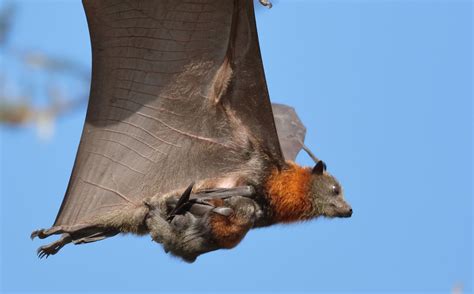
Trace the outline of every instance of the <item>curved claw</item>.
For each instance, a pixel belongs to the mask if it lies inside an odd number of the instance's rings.
[[[54,252],[50,251],[50,248],[47,246],[43,246],[39,248],[38,247],[37,254],[38,258],[42,259],[42,258],[46,257],[47,258],[52,254],[54,254],[58,251]]]
[[[272,7],[272,3],[268,0],[259,0],[260,3],[264,6],[268,7],[270,10]]]
[[[39,229],[41,230],[36,230],[31,233],[30,238],[32,240],[39,236],[41,232],[42,231],[45,229]]]
[[[184,192],[178,200],[174,209],[168,214],[167,221],[171,222],[176,215],[181,213],[187,209],[189,205],[189,201],[192,190],[195,183],[193,181]]]

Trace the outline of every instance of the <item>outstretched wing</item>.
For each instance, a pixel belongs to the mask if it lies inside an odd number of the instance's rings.
[[[259,47],[252,0],[112,0],[108,1],[84,0],[91,38],[93,55],[92,81],[88,111],[73,171],[66,194],[54,226],[80,224],[94,217],[153,195],[187,187],[192,181],[214,177],[238,167],[245,160],[233,149],[238,148],[235,131],[229,123],[229,115],[239,121],[259,139],[262,145],[275,160],[283,160],[277,136],[267,89]]]

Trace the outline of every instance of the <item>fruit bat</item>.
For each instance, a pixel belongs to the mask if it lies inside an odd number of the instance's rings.
[[[251,228],[311,219],[319,216],[332,217],[349,217],[353,213],[350,205],[345,202],[340,184],[326,169],[326,165],[315,157],[303,144],[306,130],[291,107],[270,103],[259,46],[253,0],[135,0],[83,0],[92,46],[92,78],[87,116],[68,188],[52,228],[34,231],[30,236],[42,239],[55,234],[61,235],[57,241],[39,248],[38,255],[43,258],[56,253],[67,243],[80,244],[94,242],[123,233],[148,234],[167,251],[191,263],[201,254],[219,249],[228,249],[237,245]],[[313,168],[299,166],[293,161],[302,147],[317,161]]]

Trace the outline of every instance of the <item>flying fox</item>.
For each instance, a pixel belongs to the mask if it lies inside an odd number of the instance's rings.
[[[253,0],[135,0],[83,0],[89,28],[92,47],[92,79],[86,120],[69,184],[54,224],[51,228],[36,230],[30,235],[41,239],[58,234],[60,239],[38,249],[38,257],[47,257],[58,252],[64,245],[90,243],[124,233],[148,235],[168,252],[192,263],[200,255],[214,250],[234,248],[252,228],[265,227],[280,223],[291,223],[321,217],[351,217],[353,208],[345,201],[341,184],[327,170],[326,164],[315,156],[304,144],[306,130],[292,107],[270,102],[258,40]],[[316,161],[314,167],[303,167],[294,162],[302,148]],[[269,5],[269,1],[261,0],[262,4]]]

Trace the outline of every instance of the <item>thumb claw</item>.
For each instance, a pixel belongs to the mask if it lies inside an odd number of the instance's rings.
[[[270,10],[272,7],[272,3],[268,0],[259,0],[260,3],[264,6],[268,7]]]
[[[224,207],[217,207],[213,209],[212,208],[212,212],[222,215],[227,217],[234,213],[234,210],[232,208]]]

